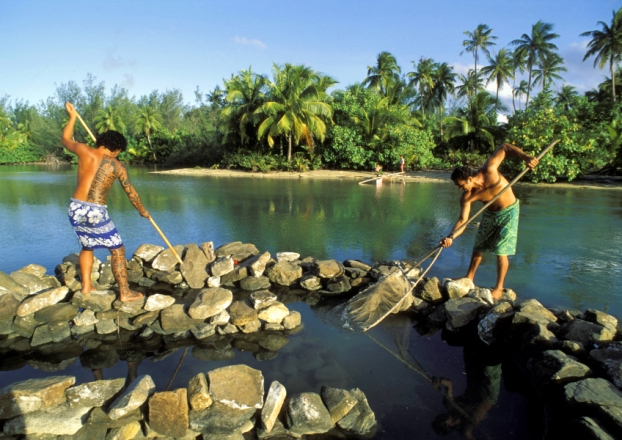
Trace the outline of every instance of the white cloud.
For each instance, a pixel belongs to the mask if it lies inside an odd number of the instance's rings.
[[[244,37],[237,36],[233,38],[235,42],[244,45],[250,45],[255,46],[261,49],[266,49],[267,47],[263,42],[257,39],[250,39],[250,40]]]
[[[120,56],[115,57],[111,51],[109,51],[104,59],[102,67],[106,70],[113,70],[125,67],[132,66],[136,65],[136,59],[131,59],[127,61],[122,59]]]
[[[124,78],[123,82],[121,83],[121,87],[128,89],[130,89],[135,85],[135,81],[133,76],[129,74],[123,74],[123,78]]]

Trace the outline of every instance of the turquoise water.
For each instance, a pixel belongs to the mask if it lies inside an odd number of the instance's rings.
[[[459,192],[451,182],[361,185],[352,180],[328,180],[191,177],[151,174],[145,168],[132,168],[129,175],[149,212],[174,245],[213,241],[215,246],[234,240],[253,243],[263,252],[292,251],[317,258],[358,259],[368,263],[390,259],[416,258],[437,244],[439,239],[448,233],[457,217]],[[310,306],[301,302],[287,305],[301,312],[305,326],[272,360],[259,362],[248,352],[236,351],[234,360],[205,362],[195,357],[191,346],[171,387],[184,386],[195,373],[234,363],[244,363],[263,371],[268,386],[271,380],[279,380],[290,392],[317,391],[324,384],[346,388],[361,387],[380,421],[375,438],[390,439],[411,438],[414,432],[423,438],[437,438],[431,422],[446,411],[442,394],[430,386],[424,374],[415,372],[379,345],[397,351],[395,340],[401,340],[428,375],[452,380],[455,396],[468,391],[468,378],[477,378],[462,342],[452,341],[441,332],[427,332],[402,317],[372,330],[370,336],[343,332],[325,319],[327,305]],[[593,307],[622,318],[622,306],[617,296],[622,279],[622,191],[518,185],[514,191],[522,201],[517,255],[512,258],[506,286],[515,290],[521,298],[536,298],[547,306],[580,309]],[[31,263],[44,265],[50,274],[65,255],[80,251],[65,214],[75,183],[75,169],[26,166],[0,167],[0,270],[8,273]],[[528,400],[504,370],[497,402],[475,429],[494,437],[501,434],[509,438],[528,438]],[[138,215],[117,184],[108,198],[110,211],[130,255],[142,243],[164,244],[149,222]],[[469,228],[451,247],[443,252],[429,274],[440,278],[464,276],[469,262],[475,228]],[[62,372],[47,373],[28,364],[17,370],[0,372],[0,386],[17,380],[53,374],[76,374],[79,384],[94,378],[77,360]],[[182,347],[157,364],[145,359],[138,368],[140,374],[152,374],[159,390],[165,389],[183,353]],[[477,273],[476,284],[488,287],[495,283],[495,259],[488,255]],[[128,365],[122,361],[104,371],[105,378],[126,376]],[[107,252],[98,250],[97,257],[105,260]],[[447,438],[461,438],[456,430]]]

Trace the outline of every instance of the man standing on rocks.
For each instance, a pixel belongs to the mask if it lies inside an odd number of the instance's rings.
[[[491,295],[496,299],[501,298],[503,291],[503,283],[509,267],[508,255],[515,255],[517,238],[519,214],[519,202],[510,188],[485,210],[475,238],[475,242],[469,267],[466,277],[473,281],[484,251],[494,252],[497,256],[497,280]],[[534,169],[538,163],[538,159],[523,152],[520,148],[508,143],[503,143],[493,154],[482,167],[476,170],[465,166],[456,168],[451,175],[451,179],[454,183],[463,193],[460,199],[461,210],[459,218],[451,231],[456,231],[453,238],[457,237],[463,232],[465,228],[458,230],[469,218],[471,203],[477,201],[488,203],[510,183],[499,173],[498,168],[507,155],[517,157],[524,161],[529,169]],[[451,246],[453,239],[446,237],[440,240],[440,244],[445,248]]]
[[[89,294],[94,289],[91,283],[91,271],[93,263],[93,250],[97,248],[108,248],[112,257],[111,265],[114,277],[118,284],[120,300],[124,302],[139,300],[144,295],[129,289],[124,244],[107,212],[106,197],[115,180],[119,180],[130,201],[142,217],[149,218],[149,213],[142,205],[139,196],[129,180],[127,170],[117,159],[118,154],[126,149],[127,141],[122,134],[113,130],[106,131],[97,138],[95,149],[73,140],[74,129],[77,113],[73,105],[67,102],[65,108],[70,118],[62,133],[62,145],[78,157],[78,180],[76,189],[69,205],[68,214],[71,223],[82,247],[79,258],[83,294]]]

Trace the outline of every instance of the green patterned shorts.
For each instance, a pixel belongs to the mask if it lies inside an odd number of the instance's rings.
[[[475,243],[473,249],[474,252],[481,252],[490,251],[499,256],[515,255],[516,248],[519,218],[519,200],[517,199],[515,203],[500,211],[496,212],[485,210],[475,238]]]

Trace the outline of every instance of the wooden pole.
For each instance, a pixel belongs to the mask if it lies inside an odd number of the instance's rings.
[[[388,174],[375,177],[376,178],[369,179],[359,182],[359,184],[361,184],[374,180],[382,179],[382,178],[394,176],[402,174],[401,172],[398,173]]]
[[[181,259],[171,244],[152,218],[149,215],[149,219],[151,223],[163,239],[176,258],[181,265],[183,263]],[[95,137],[86,124],[77,111],[76,110],[76,115],[79,120],[94,142],[97,142]]]

